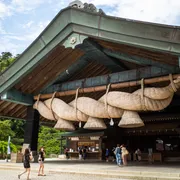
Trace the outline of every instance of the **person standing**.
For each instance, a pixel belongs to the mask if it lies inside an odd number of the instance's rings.
[[[85,160],[87,156],[87,147],[84,147],[83,150],[83,159]]]
[[[109,150],[110,149],[106,148],[105,156],[106,158],[106,162],[110,161],[109,160]]]
[[[26,148],[25,151],[23,159],[23,162],[25,170],[24,172],[18,175],[18,179],[20,179],[21,176],[27,172],[28,172],[27,176],[27,180],[31,180],[29,179],[30,173],[30,169],[31,171],[30,166],[30,160],[32,159],[32,155],[29,150],[30,149]]]
[[[112,161],[114,162],[116,159],[115,152],[114,154],[116,147],[113,147],[112,150],[111,155],[112,153],[112,159],[113,157]]]
[[[118,166],[121,166],[122,165],[121,154],[121,149],[119,144],[117,144],[117,146],[114,152],[116,156],[116,162]]]
[[[39,168],[38,176],[45,176],[44,171],[44,162],[45,156],[45,152],[43,147],[41,147],[39,153],[39,158],[38,159],[40,167]]]
[[[82,160],[82,155],[83,153],[82,148],[79,148],[79,160]]]
[[[123,164],[124,165],[126,166],[127,164],[127,157],[129,153],[125,146],[123,145],[121,145],[122,158]]]
[[[141,152],[139,148],[135,151],[136,161],[139,161],[140,163],[141,159]]]
[[[152,148],[148,148],[148,160],[151,165],[153,162],[153,149]]]
[[[69,152],[68,148],[65,148],[64,153],[65,151],[66,158],[68,161],[69,157]]]

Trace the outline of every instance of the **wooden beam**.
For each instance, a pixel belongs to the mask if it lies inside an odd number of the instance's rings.
[[[76,61],[72,64],[64,71],[60,74],[53,80],[46,85],[45,86],[41,91],[42,92],[48,87],[55,83],[59,82],[63,82],[68,80],[68,79],[72,77],[78,72],[82,69],[89,64],[88,58],[87,55],[82,55],[81,57],[76,60],[78,61]],[[67,59],[66,60],[67,62]]]
[[[74,81],[64,83],[60,84],[56,84],[49,87],[45,90],[44,90],[42,94],[46,94],[55,92],[55,91],[59,92],[60,91],[64,91],[76,89],[80,87],[83,88],[99,86],[103,85],[107,85],[110,83],[116,83],[130,81],[145,78],[150,78],[165,75],[169,74],[169,72],[168,71],[161,68],[155,67],[142,67],[144,68],[135,69],[121,72],[109,74],[107,75],[98,76],[90,78],[82,79]]]
[[[159,67],[165,69],[169,71],[169,73],[176,72],[174,71],[179,72],[180,72],[180,71],[179,67],[174,66],[161,62],[156,61],[151,59],[144,58],[133,55],[123,53],[116,51],[115,51],[108,49],[104,49],[103,52],[109,56],[116,58],[122,61],[126,61],[128,62],[137,64],[142,65],[147,65],[145,66],[149,65]]]
[[[120,62],[114,60],[114,58],[112,58],[106,55],[102,50],[103,50],[101,46],[94,41],[87,39],[85,39],[82,44],[77,45],[76,48],[81,49],[84,53],[85,51],[86,56],[90,59],[98,62],[99,63],[104,65],[105,66],[113,72],[117,72],[127,70],[124,65]]]
[[[27,105],[25,106],[33,105],[33,96],[29,95],[30,94],[25,94],[15,89],[10,89],[12,90],[9,90],[1,96],[1,100],[11,102],[18,104]]]
[[[0,114],[0,119],[9,119],[22,120],[24,121],[25,119],[14,117],[6,115]]]
[[[118,89],[127,87],[138,86],[141,84],[141,80],[136,80],[134,81],[124,82],[115,84],[111,84],[110,88],[113,89]],[[98,86],[94,87],[84,88],[79,89],[79,93],[87,93],[94,92],[105,91],[107,88],[107,86],[105,85],[101,86]],[[163,76],[161,77],[157,77],[148,79],[144,79],[144,84],[149,84],[161,82],[170,81],[169,76]],[[71,90],[69,91],[57,92],[56,95],[56,97],[66,96],[70,95],[74,95],[76,94],[76,90]],[[48,94],[42,94],[40,97],[40,99],[47,99],[52,97],[52,93]],[[173,79],[180,77],[180,74],[175,74],[174,76],[173,74]],[[35,97],[34,95],[34,100],[37,100],[38,98],[37,94]]]

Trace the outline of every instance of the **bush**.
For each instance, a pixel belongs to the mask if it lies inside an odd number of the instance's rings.
[[[0,151],[1,157],[5,157],[7,154],[7,152],[8,142],[2,141],[0,141]],[[12,143],[10,143],[10,147],[11,151],[12,152],[16,153],[17,151],[17,147]]]

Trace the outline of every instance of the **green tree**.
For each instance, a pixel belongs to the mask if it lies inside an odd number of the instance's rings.
[[[11,128],[15,133],[15,137],[19,139],[24,138],[24,133],[25,121],[19,120],[11,120]]]
[[[46,152],[46,155],[53,154],[59,154],[60,152],[60,139],[59,141],[60,135],[64,132],[60,131],[59,131],[53,128],[45,127],[42,126],[40,129],[38,143],[39,148],[42,147],[44,147]],[[64,141],[63,145],[65,143]]]
[[[12,54],[13,53],[7,52],[2,52],[0,56],[0,72],[4,71],[8,66],[14,62],[19,55],[19,54],[14,57]]]
[[[8,141],[8,136],[14,137],[15,134],[11,128],[11,121],[9,120],[3,120],[5,121],[0,121],[0,141]]]
[[[19,120],[0,120],[0,141],[6,141],[4,142],[8,141],[8,136],[11,136],[11,140],[12,144],[16,145],[16,147],[19,151],[21,149],[24,141],[24,129],[25,121]]]

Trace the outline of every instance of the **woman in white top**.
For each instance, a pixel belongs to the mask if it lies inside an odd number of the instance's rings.
[[[135,151],[136,159],[136,161],[141,161],[141,152],[139,148]]]

